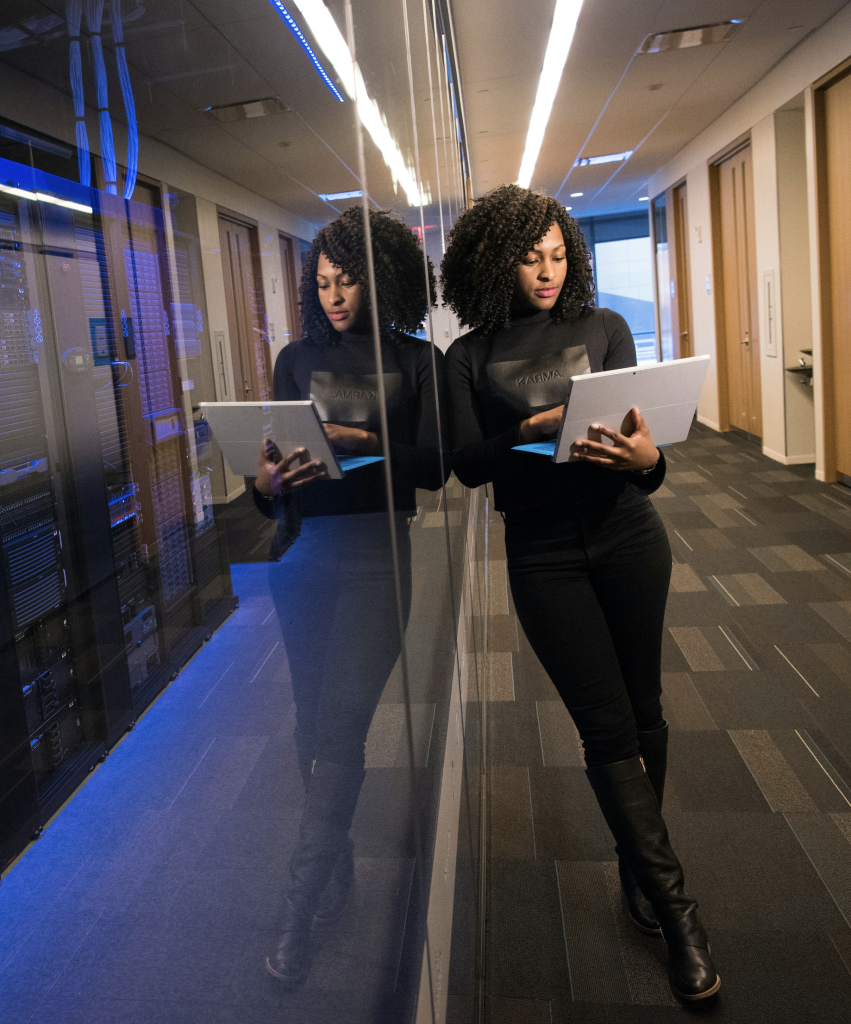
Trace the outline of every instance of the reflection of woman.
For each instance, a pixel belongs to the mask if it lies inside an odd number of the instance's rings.
[[[364,776],[365,739],[378,702],[401,649],[383,467],[381,461],[351,471],[340,481],[328,481],[324,466],[304,451],[282,454],[266,443],[255,484],[255,500],[263,514],[274,516],[287,501],[298,501],[305,519],[300,540],[273,572],[276,605],[287,650],[296,710],[295,745],[306,795],[275,952],[267,958],[267,970],[293,988],[305,980],[315,942],[316,923],[327,924],[343,912],[354,877],[353,845],[348,835]],[[376,358],[369,311],[363,212],[354,208],[320,231],[305,260],[301,290],[304,339],[285,348],[275,362],[275,400],[314,400],[335,450],[345,455],[382,453]],[[409,228],[383,214],[370,214],[396,517],[404,622],[408,616],[411,589],[408,517],[416,512],[415,488],[438,489],[443,481],[430,346],[402,332],[418,329],[429,305],[422,250]],[[434,351],[438,369],[442,375],[442,353]]]
[[[662,484],[666,465],[637,409],[628,412],[622,434],[593,424],[589,430],[598,440],[578,439],[572,448],[577,462],[558,465],[542,456],[512,449],[557,434],[570,376],[636,365],[634,342],[624,319],[610,310],[592,308],[593,280],[588,253],[577,225],[556,201],[515,186],[503,186],[486,195],[455,224],[443,265],[444,295],[464,323],[477,328],[454,343],[446,357],[454,430],[453,469],[468,487],[493,481],[495,506],[504,513],[509,578],[517,615],[530,642],[573,717],[583,741],[587,775],[618,847],[621,879],[633,922],[643,931],[663,935],[668,945],[670,980],[675,993],[688,1000],[711,996],[720,986],[694,900],[684,894],[682,868],[671,847],[660,810],[666,770],[667,732],[661,709],[661,639],[672,560],[665,530],[647,496]],[[598,443],[600,433],[612,440],[612,447]]]

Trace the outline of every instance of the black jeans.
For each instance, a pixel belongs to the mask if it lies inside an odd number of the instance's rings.
[[[505,533],[509,579],[517,615],[530,644],[555,685],[580,732],[588,767],[610,763],[639,755],[636,732],[661,726],[661,642],[672,560],[666,530],[649,499],[628,485],[616,502],[604,506],[507,514]]]
[[[363,768],[366,737],[382,693],[401,650],[388,517],[384,513],[305,518],[300,536],[281,561],[270,565],[270,579],[291,676],[296,715],[294,738],[300,759],[323,760],[355,768]],[[407,626],[411,597],[411,563],[409,529],[406,515],[397,513],[396,521],[404,622]]]

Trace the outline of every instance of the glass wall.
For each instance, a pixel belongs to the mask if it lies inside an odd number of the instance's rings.
[[[468,200],[462,113],[455,94],[450,26],[442,3],[418,0],[220,4],[214,0],[21,0],[0,19],[0,854],[0,1002],[10,995],[23,1018],[186,1021],[188,1012],[227,1019],[370,1022],[472,1020],[475,1015],[479,852],[478,810],[484,494],[466,491],[449,473],[442,358],[459,327],[438,303],[434,280],[450,228]]]

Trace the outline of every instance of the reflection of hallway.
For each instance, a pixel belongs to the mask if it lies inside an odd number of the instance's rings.
[[[367,776],[354,820],[356,886],[349,904],[319,954],[304,990],[289,997],[266,973],[263,961],[274,944],[276,917],[305,798],[292,740],[294,712],[287,659],[270,590],[269,573],[287,575],[299,544],[279,563],[236,564],[232,568],[239,609],[212,638],[4,879],[0,896],[0,1024],[193,1024],[283,1024],[373,1024],[407,1019],[420,982],[421,944],[416,893],[410,769],[401,678],[397,665],[384,691],[367,740]],[[414,762],[426,829],[440,781],[454,643],[440,493],[420,492],[423,505],[411,531],[415,570],[410,645]],[[462,523],[460,484],[448,484],[453,545]],[[305,643],[310,643],[311,623],[305,623]]]
[[[810,467],[784,469],[747,442],[695,425],[689,442],[670,450],[667,482],[653,499],[669,530],[675,563],[664,644],[664,707],[672,732],[665,811],[675,846],[682,856],[690,888],[700,901],[723,984],[718,1004],[707,1009],[715,1020],[731,1021],[844,1021],[851,998],[851,491],[812,481]],[[684,1019],[666,983],[664,944],[639,934],[624,917],[613,847],[586,780],[576,732],[517,626],[505,585],[500,516],[491,515],[490,721],[490,793],[488,966],[489,1020],[494,1024],[547,1024],[560,1021],[620,1024]]]

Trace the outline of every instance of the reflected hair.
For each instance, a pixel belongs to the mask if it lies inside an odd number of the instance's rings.
[[[420,328],[437,292],[431,260],[427,260],[428,288],[426,284],[422,247],[410,227],[381,211],[369,211],[380,335],[383,340],[397,342],[401,340],[397,332],[411,334]],[[304,260],[300,293],[303,336],[310,344],[335,344],[339,339],[320,303],[317,288],[317,272],[320,254],[324,253],[331,263],[363,287],[365,307],[369,305],[369,287],[363,211],[359,205],[348,210],[339,218],[320,230]]]
[[[590,256],[578,224],[556,200],[543,194],[513,184],[499,186],[478,199],[456,222],[449,235],[448,247],[441,266],[441,280],[444,302],[451,307],[463,325],[480,329],[489,336],[509,327],[517,268],[521,261],[544,237],[552,225],[558,224],[564,237],[567,265],[565,282],[550,315],[555,322],[574,321],[594,306],[594,280]]]

